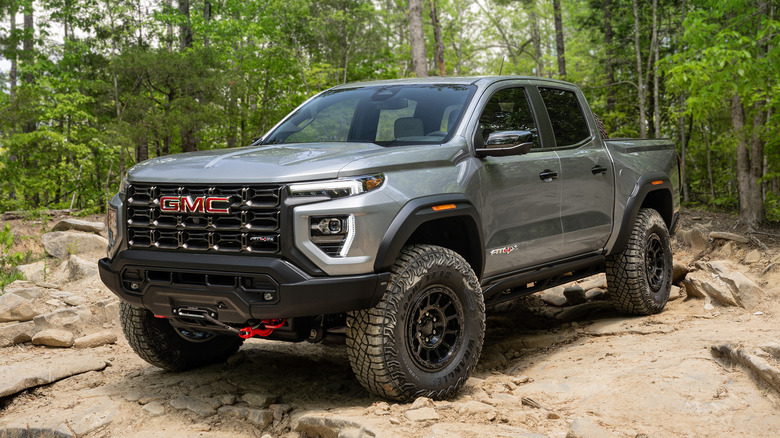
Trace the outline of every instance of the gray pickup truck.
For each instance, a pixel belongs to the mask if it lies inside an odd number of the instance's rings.
[[[673,144],[667,140],[607,139],[579,89],[570,83],[529,76],[412,79],[350,84],[329,89],[309,99],[251,146],[160,157],[143,162],[130,169],[108,211],[109,255],[98,263],[102,280],[121,300],[121,324],[131,346],[146,362],[174,372],[224,360],[237,350],[245,339],[256,337],[293,342],[344,339],[351,365],[361,385],[378,396],[402,401],[421,396],[443,399],[454,395],[472,373],[482,351],[486,310],[536,291],[605,271],[611,299],[619,310],[633,315],[661,312],[670,294],[672,263],[670,238],[679,210],[679,165]]]

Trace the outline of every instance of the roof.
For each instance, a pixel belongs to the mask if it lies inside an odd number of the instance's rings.
[[[439,84],[476,84],[479,82],[490,83],[507,80],[525,80],[537,82],[546,82],[564,85],[572,85],[571,83],[559,80],[530,76],[506,75],[500,76],[468,76],[464,77],[452,76],[433,76],[421,78],[407,78],[357,82],[340,85],[333,87],[334,89],[349,88],[367,86],[373,86],[413,84],[428,84],[432,85]]]

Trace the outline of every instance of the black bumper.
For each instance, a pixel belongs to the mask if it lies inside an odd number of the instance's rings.
[[[154,251],[126,250],[119,253],[113,261],[106,258],[99,260],[100,277],[104,284],[121,299],[133,305],[146,308],[158,315],[175,318],[174,309],[193,307],[210,310],[224,323],[241,324],[251,320],[313,316],[338,313],[372,307],[380,301],[390,277],[389,273],[331,277],[312,277],[285,260],[276,258],[222,255],[169,253]]]

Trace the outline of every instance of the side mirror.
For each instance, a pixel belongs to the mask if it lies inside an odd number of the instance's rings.
[[[490,134],[485,142],[485,148],[476,148],[476,153],[477,157],[496,156],[522,155],[529,152],[533,146],[531,141],[533,133],[526,131],[498,131]]]

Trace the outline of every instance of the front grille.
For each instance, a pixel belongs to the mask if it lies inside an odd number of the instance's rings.
[[[246,254],[278,254],[280,247],[279,216],[281,185],[243,186],[190,186],[146,184],[133,184],[127,188],[127,233],[129,247],[139,249],[154,249],[189,252]],[[213,210],[227,209],[227,213],[208,212],[205,207],[209,198],[228,198],[212,203]],[[166,212],[161,207],[161,197],[170,199],[165,206]]]

